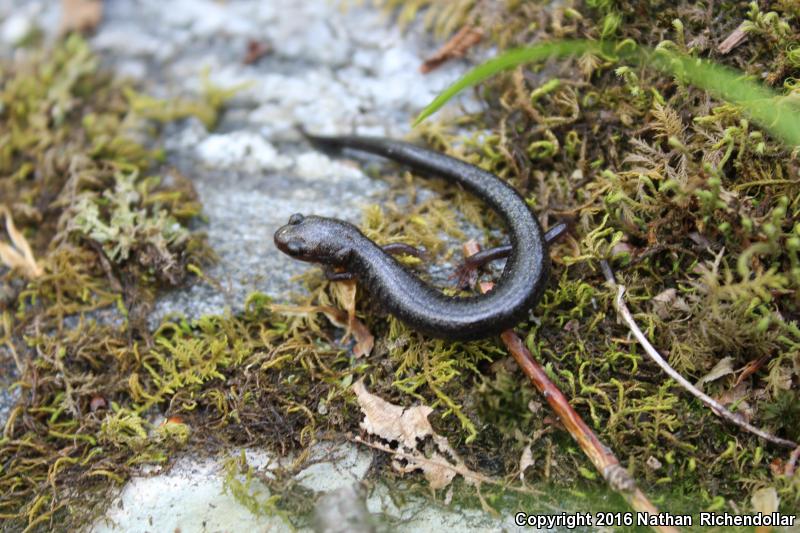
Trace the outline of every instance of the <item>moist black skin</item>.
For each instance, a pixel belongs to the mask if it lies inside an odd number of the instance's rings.
[[[460,160],[407,143],[383,138],[349,136],[323,137],[304,134],[315,146],[327,150],[353,149],[371,153],[402,163],[425,175],[436,176],[460,185],[482,200],[503,219],[508,228],[511,250],[502,274],[492,290],[486,294],[463,297],[451,297],[426,284],[365,236],[352,224],[337,219],[314,216],[292,215],[288,224],[277,230],[273,239],[279,250],[296,259],[342,268],[353,274],[366,289],[374,302],[413,329],[431,337],[455,340],[473,340],[496,334],[514,326],[526,318],[528,311],[538,303],[547,280],[549,262],[545,237],[538,222],[519,193],[495,175]]]

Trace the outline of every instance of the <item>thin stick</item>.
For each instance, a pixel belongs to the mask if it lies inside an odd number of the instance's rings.
[[[727,54],[736,47],[742,43],[747,39],[747,34],[745,30],[745,25],[743,22],[719,44],[717,49],[722,54]]]
[[[732,423],[772,443],[791,448],[797,448],[798,444],[790,440],[777,437],[748,423],[739,415],[734,414],[721,404],[698,389],[675,370],[669,364],[651,344],[636,323],[624,301],[625,286],[617,283],[613,272],[609,264],[605,261],[601,261],[601,268],[606,279],[611,286],[617,289],[617,293],[614,304],[618,313],[650,358],[670,377],[719,416]]]
[[[790,458],[785,467],[785,471],[784,472],[787,477],[792,477],[795,472],[796,463],[800,457],[800,446],[794,450],[790,456]]]
[[[655,518],[660,512],[637,486],[635,481],[622,466],[612,451],[604,445],[569,403],[566,397],[548,377],[542,366],[538,364],[517,334],[512,330],[506,330],[501,334],[501,338],[520,367],[536,388],[544,397],[570,434],[603,477],[611,489],[620,494],[635,511],[648,513]],[[680,531],[672,526],[660,525],[652,525],[655,532],[674,533]],[[487,293],[493,287],[492,283],[480,283],[481,293]],[[465,246],[465,255],[470,254]]]

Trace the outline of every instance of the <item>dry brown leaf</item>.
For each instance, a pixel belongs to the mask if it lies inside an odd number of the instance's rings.
[[[82,32],[88,32],[94,30],[101,21],[103,13],[103,5],[101,0],[61,0],[62,15],[60,33],[65,34],[73,31]]]
[[[675,309],[686,312],[690,312],[690,308],[684,299],[678,296],[677,290],[673,288],[668,288],[652,298],[654,310],[659,317],[663,319],[667,318],[670,314],[671,309]]]
[[[750,397],[751,389],[748,384],[738,384],[731,388],[724,391],[715,398],[718,402],[725,406],[735,404],[738,406],[737,410],[741,412],[743,401],[744,399]]]
[[[456,475],[458,471],[447,460],[438,453],[434,453],[429,461],[420,462],[414,455],[405,457],[406,463],[395,461],[392,463],[395,470],[401,473],[409,473],[421,469],[426,479],[434,490],[440,489],[448,486]]]
[[[463,57],[470,48],[479,42],[483,36],[483,30],[478,27],[468,25],[463,27],[440,48],[431,56],[426,59],[420,68],[420,72],[424,74],[429,72],[435,69],[445,62],[451,59]]]
[[[762,514],[771,514],[778,511],[778,506],[780,503],[780,498],[778,498],[778,494],[775,490],[775,487],[765,487],[762,489],[757,489],[750,498],[750,502],[753,506],[753,510]]]
[[[783,474],[788,478],[792,478],[794,475],[798,459],[800,459],[800,446],[798,446],[791,454],[789,459],[783,468]],[[780,473],[776,473],[775,468],[772,467],[773,475],[780,475]],[[774,461],[770,466],[773,467]],[[780,460],[779,457],[775,459]]]
[[[355,316],[355,309],[357,286],[354,280],[348,280],[335,283],[331,286],[333,294],[336,300],[347,313],[349,317],[354,318]]]
[[[741,371],[741,373],[735,382],[735,386],[737,386],[741,383],[747,378],[752,375],[756,372],[768,361],[770,357],[769,355],[765,355],[760,358],[749,361]]]
[[[421,440],[434,434],[433,428],[426,417],[434,410],[428,406],[406,407],[392,404],[375,395],[368,392],[365,387],[362,379],[356,382],[352,386],[365,417],[359,426],[366,431],[388,441],[396,441],[405,448],[415,449],[418,443],[417,439]]]
[[[363,322],[356,317],[356,302],[357,286],[355,281],[347,281],[334,284],[333,289],[335,296],[347,313],[347,320],[346,325],[340,327],[346,327],[345,339],[348,335],[352,334],[356,341],[354,349],[354,354],[357,358],[368,355],[371,351],[374,345],[374,337]]]
[[[252,39],[248,41],[247,46],[246,54],[243,60],[243,64],[247,65],[251,65],[256,63],[263,57],[271,53],[272,51],[272,46],[267,42]]]
[[[529,443],[523,450],[520,461],[520,472],[519,474],[520,480],[524,480],[524,476],[525,472],[528,467],[533,466],[534,462],[532,454],[532,449]]]
[[[5,227],[13,246],[6,243],[0,242],[0,261],[10,268],[20,270],[27,278],[32,279],[38,278],[43,274],[43,270],[36,261],[30,246],[24,236],[19,232],[15,226],[9,210],[6,206],[0,206],[0,215],[5,216]]]
[[[354,316],[350,317],[345,310],[340,309],[330,306],[300,306],[272,305],[270,308],[273,312],[288,315],[306,315],[312,313],[323,313],[331,323],[338,327],[345,328],[346,332],[342,339],[346,339],[348,335],[352,334],[356,341],[353,351],[356,357],[362,357],[370,353],[374,345],[374,337],[363,322],[359,320]]]
[[[653,471],[657,471],[658,470],[662,467],[662,463],[655,457],[651,455],[647,459],[645,464]]]
[[[386,441],[399,444],[396,449],[377,446],[394,454],[392,465],[397,472],[406,473],[421,470],[433,489],[439,489],[448,486],[456,475],[461,474],[467,482],[476,485],[487,480],[484,476],[470,470],[461,459],[445,438],[435,433],[427,418],[433,409],[427,406],[405,407],[392,404],[367,391],[362,379],[352,385],[361,409],[365,416],[360,426],[365,431]],[[419,448],[421,442],[430,437],[437,448],[428,458]]]
[[[776,489],[773,487],[765,487],[754,491],[751,497],[751,503],[754,512],[762,513],[766,516],[778,511],[780,501]],[[761,526],[756,528],[756,533],[765,533],[771,530],[773,528],[766,526]]]
[[[453,486],[451,485],[448,489],[445,495],[443,502],[445,506],[449,506],[452,501],[453,495]]]
[[[733,359],[732,357],[724,357],[718,361],[716,365],[704,376],[699,379],[695,384],[695,387],[702,389],[703,384],[712,382],[726,375],[735,373],[732,367]]]
[[[747,400],[754,396],[748,383],[743,383],[723,392],[715,398],[721,405],[725,406],[736,405],[736,410],[735,414],[744,420],[749,422],[754,418],[755,412],[752,406]]]

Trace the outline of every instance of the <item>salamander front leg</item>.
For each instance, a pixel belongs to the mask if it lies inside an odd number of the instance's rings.
[[[404,243],[392,243],[380,247],[386,252],[393,255],[402,254],[409,255],[423,259],[426,255],[424,251],[420,249]],[[356,277],[353,273],[346,271],[337,271],[329,265],[324,265],[323,271],[327,280],[332,281],[345,281],[354,279]]]
[[[413,256],[422,259],[426,257],[425,251],[410,245],[402,243],[390,243],[381,247],[384,251],[393,255],[404,254]]]
[[[329,265],[323,265],[323,272],[327,280],[335,282],[342,281],[346,281],[350,280],[355,279],[355,275],[352,273],[347,271],[343,271],[339,272]]]

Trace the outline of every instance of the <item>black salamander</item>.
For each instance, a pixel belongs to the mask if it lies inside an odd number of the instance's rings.
[[[276,231],[274,241],[279,250],[296,259],[345,269],[344,273],[337,274],[334,279],[357,278],[378,305],[413,329],[433,337],[456,340],[472,340],[500,333],[525,319],[529,310],[537,304],[546,284],[549,262],[547,244],[563,232],[565,225],[558,225],[545,234],[520,194],[496,176],[475,166],[449,156],[408,143],[383,138],[354,136],[326,137],[305,134],[311,143],[325,151],[336,151],[347,148],[379,155],[406,165],[423,174],[434,176],[459,184],[482,200],[502,217],[508,228],[510,244],[486,255],[486,260],[508,255],[502,275],[491,291],[485,294],[463,297],[451,297],[428,285],[394,259],[390,254],[396,252],[408,252],[406,248],[383,249],[363,235],[356,226],[341,220],[316,216],[292,215],[287,224]]]

